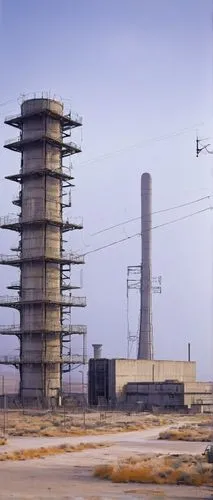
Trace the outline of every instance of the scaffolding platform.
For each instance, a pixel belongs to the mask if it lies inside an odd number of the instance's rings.
[[[51,334],[49,335],[56,334],[62,334],[63,336],[72,335],[86,335],[87,333],[87,326],[85,325],[70,325],[66,326],[61,324],[61,328],[55,327],[51,329],[44,328],[42,329],[40,328],[36,330],[22,330],[20,329],[20,325],[2,325],[0,328],[0,334],[3,335],[15,335],[19,336],[23,334],[26,335],[26,334],[30,335],[37,334],[44,334],[46,335]]]
[[[61,295],[54,297],[54,294],[45,294],[38,296],[35,292],[34,296],[30,297],[30,290],[26,294],[26,298],[11,296],[0,296],[0,307],[10,307],[19,309],[23,306],[33,304],[33,305],[40,304],[59,305],[62,307],[86,307],[86,297],[66,296]]]
[[[70,364],[68,365],[76,364],[80,365],[81,364],[87,364],[87,360],[86,356],[78,355],[79,354],[68,356],[54,357],[36,356],[36,352],[34,356],[29,358],[27,357],[21,358],[18,356],[0,356],[0,364],[9,365],[32,364]]]
[[[72,141],[66,143],[58,138],[51,136],[38,134],[34,134],[34,136],[26,139],[22,139],[21,135],[15,138],[10,139],[4,143],[4,147],[12,151],[22,153],[25,148],[34,146],[41,143],[46,143],[58,148],[61,150],[62,157],[69,156],[81,152],[81,148],[77,144]]]
[[[23,115],[17,114],[19,115],[11,115],[6,117],[4,121],[5,124],[12,126],[16,128],[21,129],[23,124],[25,121],[35,117],[48,116],[60,122],[63,130],[69,128],[74,128],[82,126],[82,118],[78,115],[71,112],[68,114],[62,115],[50,109],[44,108],[43,110],[33,111],[26,113]]]
[[[49,213],[45,216],[41,217],[37,216],[37,218],[33,219],[24,219],[20,216],[14,217],[6,216],[0,217],[0,228],[4,229],[8,229],[20,232],[23,226],[41,225],[45,225],[49,224],[61,228],[62,232],[66,232],[66,231],[79,229],[79,230],[83,229],[83,222],[82,218],[78,218],[72,219],[73,218],[68,218],[64,221],[53,219],[54,215]]]
[[[78,285],[70,282],[62,281],[61,286],[61,291],[68,290],[77,290],[81,289],[81,285]],[[21,287],[20,281],[16,281],[18,282],[13,282],[9,285],[7,287],[8,290],[12,290],[19,291]]]
[[[62,265],[69,264],[77,265],[81,265],[85,263],[85,261],[84,256],[79,255],[75,254],[65,254],[65,253],[60,257],[56,257],[40,255],[41,256],[34,256],[31,254],[30,256],[14,255],[0,255],[0,264],[5,265],[17,266],[18,267],[24,262],[45,262],[54,263]]]
[[[25,179],[30,178],[36,178],[44,176],[48,176],[64,181],[71,181],[75,179],[71,173],[67,173],[63,168],[57,169],[51,168],[45,167],[47,168],[36,168],[32,170],[24,172],[21,169],[17,174],[13,174],[5,177],[5,179],[14,181],[20,183],[22,183]]]

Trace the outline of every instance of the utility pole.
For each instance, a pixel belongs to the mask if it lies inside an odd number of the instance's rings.
[[[81,373],[82,381],[81,385],[82,401],[83,417],[83,426],[85,430],[86,424],[86,418],[85,409],[84,392],[84,372],[85,371],[81,370],[78,372]]]
[[[7,400],[5,392],[5,377],[6,376],[2,375],[2,387],[3,405],[3,435],[5,438],[6,434],[6,416],[7,404]]]
[[[81,373],[81,391],[83,395],[84,393],[84,372],[85,371],[81,370],[78,372]]]

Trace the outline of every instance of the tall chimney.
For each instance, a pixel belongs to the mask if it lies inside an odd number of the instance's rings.
[[[153,343],[152,320],[152,279],[151,256],[151,248],[152,236],[151,231],[152,221],[152,217],[151,213],[152,209],[152,181],[150,173],[143,173],[141,179],[141,231],[142,253],[141,269],[140,308],[140,327],[139,336],[138,359],[144,359],[149,360],[153,359]]]

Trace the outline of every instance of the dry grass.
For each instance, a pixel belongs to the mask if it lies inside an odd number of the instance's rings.
[[[94,435],[110,433],[123,432],[142,430],[158,426],[170,424],[174,422],[174,418],[170,416],[157,416],[146,414],[128,414],[124,412],[96,412],[86,413],[84,418],[83,413],[74,414],[70,412],[65,413],[61,412],[44,413],[40,415],[33,413],[24,414],[20,411],[10,411],[7,416],[7,434],[10,436],[41,436],[50,437],[75,436]]]
[[[49,456],[61,454],[65,453],[69,453],[82,451],[86,449],[94,449],[102,447],[108,447],[111,445],[108,443],[81,443],[74,446],[67,444],[62,444],[58,446],[43,447],[32,449],[26,449],[9,452],[0,453],[0,461],[6,461],[10,460],[15,461],[23,461],[28,459],[43,458]]]
[[[190,426],[185,426],[178,428],[167,430],[169,431],[161,432],[159,435],[159,439],[164,440],[171,440],[178,441],[176,440],[185,441],[190,441],[209,442],[213,441],[213,430],[211,429],[207,426],[203,424],[201,424],[193,426],[193,424]]]
[[[53,437],[74,436],[99,435],[108,433],[127,432],[149,429],[159,426],[176,424],[180,419],[184,422],[189,417],[175,414],[165,415],[161,414],[156,416],[152,414],[142,413],[112,412],[105,412],[95,411],[89,412],[84,415],[83,412],[73,413],[69,410],[64,411],[44,412],[28,411],[24,413],[19,410],[14,411],[9,411],[7,415],[7,436],[38,436]],[[205,424],[209,420],[204,416],[190,416],[190,422],[194,422],[201,426]],[[1,421],[2,416],[0,412],[0,428],[3,428],[3,421]]]
[[[0,438],[0,446],[6,445],[7,443],[7,439],[5,438]]]
[[[94,474],[97,477],[110,480],[116,483],[127,483],[131,482],[157,484],[179,484],[199,486],[204,485],[209,486],[213,486],[213,473],[211,464],[206,463],[205,458],[200,456],[180,455],[172,455],[166,456],[158,455],[143,456],[137,457],[131,457],[128,459],[113,464],[103,465],[96,467]]]

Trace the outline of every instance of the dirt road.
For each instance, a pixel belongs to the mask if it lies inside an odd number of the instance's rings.
[[[1,451],[11,451],[23,449],[36,448],[43,446],[45,447],[59,445],[63,443],[74,445],[84,442],[85,443],[96,443],[107,442],[114,445],[117,443],[134,443],[137,447],[139,443],[143,447],[143,451],[145,452],[146,442],[150,452],[150,446],[153,447],[153,440],[157,440],[159,433],[167,430],[173,426],[165,426],[161,426],[145,430],[138,431],[111,433],[113,434],[108,433],[100,435],[94,435],[62,437],[18,437],[9,437],[8,444],[3,447]],[[191,443],[192,453],[200,453],[206,446],[202,443]],[[165,441],[162,450],[168,445],[166,452],[174,447],[174,442]],[[158,450],[163,441],[157,441],[155,445]],[[188,453],[188,444],[184,449],[183,453]],[[181,444],[181,442],[176,442],[175,446]]]
[[[93,473],[94,467],[99,464],[108,462],[122,457],[144,453],[202,453],[205,447],[205,443],[195,443],[158,441],[157,436],[162,427],[154,429],[134,432],[69,438],[15,438],[11,439],[5,450],[11,451],[15,449],[54,445],[64,443],[76,444],[80,442],[108,442],[111,446],[107,448],[90,449],[79,452],[55,456],[37,460],[28,460],[24,462],[0,462],[0,500],[7,500],[11,499],[22,500],[112,500],[116,499],[123,500],[142,500],[161,499],[172,500],[178,498],[183,499],[213,499],[213,491],[205,488],[184,487],[180,486],[174,487],[128,484],[114,484],[94,478]]]

